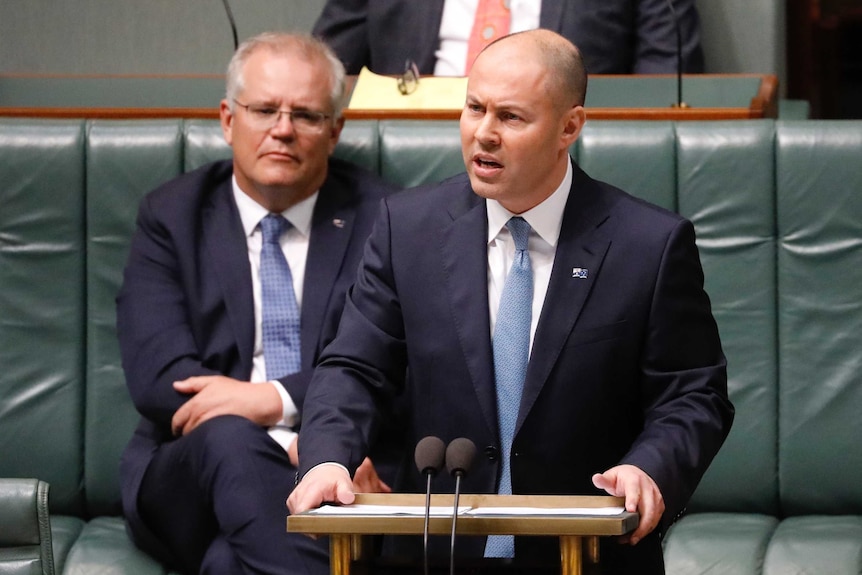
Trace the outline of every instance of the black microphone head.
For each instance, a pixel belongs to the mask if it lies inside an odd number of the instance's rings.
[[[466,475],[470,470],[476,451],[476,446],[471,440],[462,437],[453,440],[448,446],[446,450],[446,462],[447,470],[453,475]]]
[[[435,475],[443,467],[445,454],[445,444],[441,439],[435,436],[427,436],[420,440],[416,445],[414,457],[417,468],[423,474]]]

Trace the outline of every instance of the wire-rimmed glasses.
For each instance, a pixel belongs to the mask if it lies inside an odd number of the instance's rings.
[[[323,112],[303,109],[289,110],[284,110],[268,104],[244,104],[235,99],[234,103],[246,110],[249,123],[255,130],[268,131],[277,125],[283,113],[288,116],[293,127],[296,131],[306,133],[321,133],[327,121],[332,116]]]
[[[403,95],[408,95],[414,92],[418,87],[420,77],[418,67],[412,60],[407,60],[405,64],[405,71],[397,80],[397,85],[399,92]]]

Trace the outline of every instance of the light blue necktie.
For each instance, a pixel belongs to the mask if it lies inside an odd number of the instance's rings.
[[[522,217],[513,217],[506,224],[513,237],[515,245],[515,256],[503,288],[493,336],[493,349],[498,416],[501,444],[502,472],[498,494],[512,494],[510,459],[512,444],[528,362],[533,293],[533,277],[529,253],[527,249],[530,226]],[[514,557],[514,537],[510,535],[488,537],[485,552],[485,557]]]
[[[299,371],[301,363],[300,334],[300,313],[295,296],[290,268],[279,243],[280,236],[292,226],[279,214],[269,214],[260,221],[263,238],[260,266],[260,273],[262,297],[262,338],[267,380],[273,380]]]

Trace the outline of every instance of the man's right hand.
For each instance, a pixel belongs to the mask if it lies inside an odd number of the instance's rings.
[[[295,514],[319,507],[324,503],[332,503],[345,505],[352,504],[355,498],[352,479],[346,469],[338,465],[322,464],[311,469],[301,480],[287,500],[287,506],[291,514]]]

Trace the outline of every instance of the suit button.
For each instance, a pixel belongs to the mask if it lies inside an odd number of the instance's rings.
[[[489,461],[496,461],[498,458],[498,449],[494,446],[489,445],[484,448],[484,452]]]

